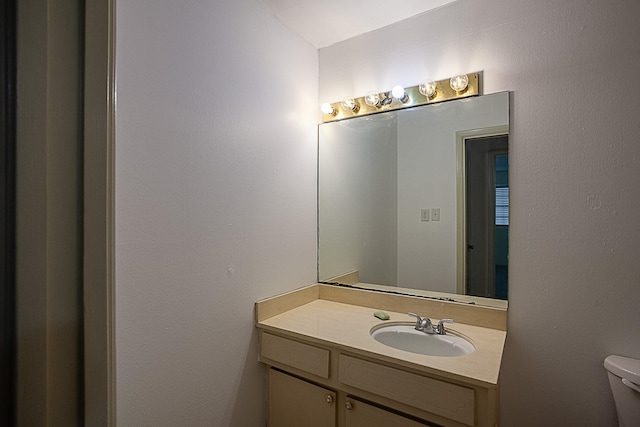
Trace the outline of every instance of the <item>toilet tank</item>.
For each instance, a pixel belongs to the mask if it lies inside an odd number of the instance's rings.
[[[640,426],[640,360],[615,355],[611,355],[606,358],[604,362],[604,366],[608,372],[609,381],[613,395],[618,416],[619,424],[622,427],[627,427]]]

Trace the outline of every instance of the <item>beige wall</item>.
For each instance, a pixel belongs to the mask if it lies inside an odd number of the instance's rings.
[[[82,176],[81,111],[82,81],[82,1],[55,2],[41,1],[18,2],[17,216],[17,420],[19,426],[47,426],[78,425],[82,417],[82,347],[81,343],[82,295],[81,279],[82,269],[82,206],[81,202]]]
[[[628,0],[612,3],[596,1],[459,0],[440,9],[320,50],[319,102],[332,102],[348,95],[361,95],[370,90],[387,90],[395,84],[415,85],[428,76],[438,80],[462,71],[484,71],[484,93],[512,90],[510,177],[511,200],[509,309],[508,334],[502,372],[501,415],[504,426],[615,426],[615,412],[602,361],[610,353],[640,358],[640,340],[638,306],[640,299],[640,240],[638,183],[640,179],[640,120],[640,86],[627,80],[640,72],[640,44],[631,41],[640,40],[640,7],[636,1]]]

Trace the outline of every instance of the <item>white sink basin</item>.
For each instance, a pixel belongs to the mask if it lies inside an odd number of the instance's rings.
[[[476,348],[467,340],[450,332],[445,335],[429,334],[415,329],[414,325],[389,325],[387,326],[374,327],[371,332],[372,337],[378,342],[397,349],[415,353],[435,356],[452,357],[466,355],[472,353]]]

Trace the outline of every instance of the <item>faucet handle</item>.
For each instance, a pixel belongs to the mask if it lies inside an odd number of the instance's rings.
[[[419,331],[422,331],[433,335],[434,331],[431,321],[428,317],[422,317],[419,315],[415,313],[409,313],[407,314],[413,317],[416,317],[416,322],[415,329]]]
[[[430,323],[429,319],[425,317],[424,318],[419,315],[418,314],[409,312],[408,315],[413,316],[411,317],[416,317],[416,322],[415,329],[423,332],[426,326],[428,321]]]
[[[453,319],[447,319],[449,318],[445,319],[441,319],[438,323],[436,330],[437,334],[444,335],[446,334],[446,331],[444,325],[446,323],[454,323]]]
[[[415,329],[418,330],[422,330],[423,326],[423,318],[419,315],[415,313],[409,312],[408,315],[416,318],[416,322]]]

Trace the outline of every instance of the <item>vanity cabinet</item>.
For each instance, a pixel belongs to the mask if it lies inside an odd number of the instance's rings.
[[[276,427],[296,427],[300,426],[317,427],[336,427],[336,392],[318,386],[273,369],[269,369],[268,376],[268,426]]]
[[[324,388],[272,368],[268,372],[268,427],[335,427],[338,416],[337,404],[338,400],[337,392]],[[352,396],[345,396],[343,419],[336,425],[347,427],[370,427],[374,425],[379,425],[387,427],[424,427],[428,425],[418,422],[396,413],[372,405]]]
[[[506,334],[506,310],[466,305],[445,301],[434,301],[408,296],[389,295],[325,285],[312,285],[256,303],[256,324],[259,342],[259,360],[267,366],[269,427],[308,426],[357,427],[377,425],[404,427],[434,426],[447,427],[498,427],[499,372]],[[405,322],[409,312],[429,313],[433,319],[453,318],[458,322],[451,331],[468,338],[476,348],[472,353],[458,357],[442,357],[411,353],[387,346],[373,339],[370,332],[383,323],[374,313],[384,307],[391,321],[386,324]]]
[[[271,332],[260,331],[260,360],[268,366],[268,427],[304,426],[343,427],[361,427],[375,425],[382,425],[390,427],[421,427],[432,425],[456,427],[471,426],[491,427],[497,425],[497,406],[492,406],[497,400],[497,390],[488,390],[472,385],[468,385],[392,365],[338,348],[278,335]]]
[[[375,406],[362,401],[348,395],[345,405],[345,427],[369,427],[373,426],[396,427],[424,427],[429,425],[427,424],[415,421],[406,417]]]

